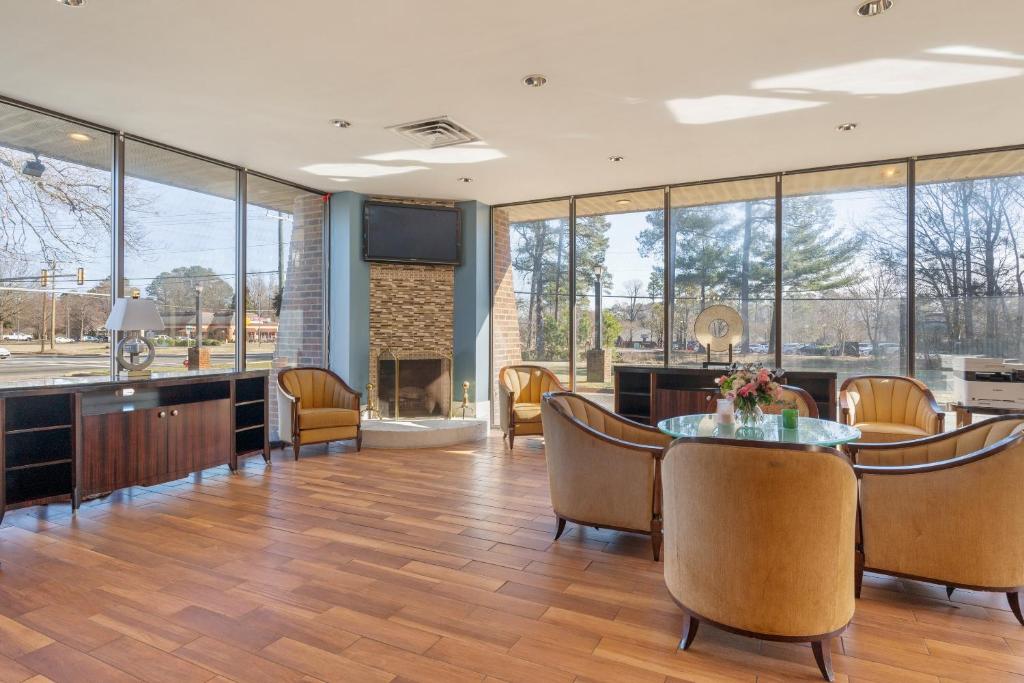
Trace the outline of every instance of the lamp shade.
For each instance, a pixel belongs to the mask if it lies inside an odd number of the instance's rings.
[[[105,325],[107,329],[117,331],[153,330],[163,330],[165,326],[157,308],[156,302],[151,299],[117,298]]]

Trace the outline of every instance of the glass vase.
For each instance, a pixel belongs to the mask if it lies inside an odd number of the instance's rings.
[[[741,407],[737,406],[736,411],[737,422],[740,427],[751,429],[759,426],[763,417],[763,411],[757,404],[752,407]]]

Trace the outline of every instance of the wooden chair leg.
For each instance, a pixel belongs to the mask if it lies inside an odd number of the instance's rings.
[[[859,599],[861,595],[864,571],[864,556],[862,551],[857,550],[855,554],[855,598]]]
[[[1007,597],[1010,608],[1016,618],[1021,625],[1024,625],[1024,616],[1022,616],[1022,612],[1020,602],[1019,592],[1007,592]]]
[[[297,461],[299,460],[299,455],[301,444],[299,438],[295,437],[293,440],[293,444],[294,460]]]
[[[557,528],[554,540],[558,540],[563,533],[566,525],[566,521],[564,518],[558,517],[557,522]]]
[[[357,433],[356,442],[356,449],[358,453],[361,449],[363,436],[361,431],[360,429]]]
[[[678,648],[685,651],[690,647],[697,633],[699,625],[699,620],[688,614],[684,614],[684,619],[681,637]]]
[[[832,683],[835,679],[832,667],[830,643],[831,639],[816,641],[812,642],[812,650],[817,664],[823,678]]]
[[[653,519],[651,526],[651,533],[653,557],[654,561],[659,561],[663,542],[663,538],[662,523],[660,519]]]
[[[507,437],[508,439],[509,449],[512,450],[514,446],[514,440],[515,436],[514,427],[510,426]]]

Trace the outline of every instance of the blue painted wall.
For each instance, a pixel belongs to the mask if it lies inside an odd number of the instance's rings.
[[[369,264],[362,260],[362,213],[363,195],[351,191],[331,194],[330,204],[329,297],[329,366],[356,390],[364,392],[368,377],[369,355]]]
[[[470,380],[470,400],[478,403],[478,415],[486,416],[488,391],[490,341],[489,332],[490,300],[490,207],[474,200],[458,203],[462,220],[462,262],[455,270],[454,377],[456,400],[462,399],[461,383]]]

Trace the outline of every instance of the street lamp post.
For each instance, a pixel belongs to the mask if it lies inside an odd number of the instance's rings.
[[[587,366],[587,382],[602,384],[606,381],[607,373],[606,353],[603,347],[602,338],[603,334],[602,289],[602,278],[604,271],[603,265],[599,264],[594,267],[595,278],[594,283],[595,288],[594,345],[586,354]]]
[[[595,347],[598,351],[602,349],[602,289],[602,278],[604,267],[599,264],[594,268],[595,276]]]
[[[202,346],[202,317],[201,298],[203,290],[203,285],[196,285],[195,289],[196,299],[196,340],[195,344],[198,349]]]

